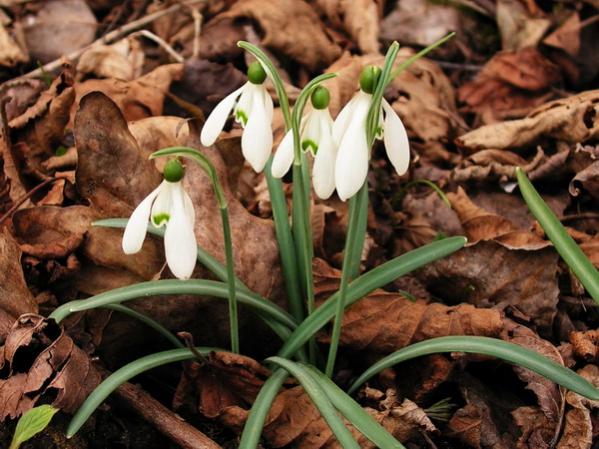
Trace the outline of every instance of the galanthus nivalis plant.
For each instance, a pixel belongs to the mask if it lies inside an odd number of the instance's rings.
[[[301,148],[314,155],[314,163],[312,175],[313,187],[317,196],[323,199],[329,198],[335,190],[334,175],[334,169],[337,150],[332,137],[332,130],[333,122],[328,107],[330,100],[330,92],[324,87],[318,86],[311,95],[312,110],[302,120],[300,135]],[[285,135],[278,148],[273,159],[272,173],[275,178],[281,178],[289,171],[294,159],[293,132],[291,128]]]
[[[366,134],[366,121],[371,104],[374,90],[381,72],[378,67],[368,66],[363,69],[360,78],[360,89],[341,111],[333,124],[333,140],[339,149],[337,155],[335,166],[335,183],[339,197],[344,201],[356,194],[365,182],[368,170],[370,155],[370,149]],[[381,102],[380,123],[376,133],[377,138],[383,138],[387,155],[397,173],[402,176],[407,170],[409,165],[410,155],[408,136],[402,121],[387,101],[383,98]]]
[[[166,163],[163,173],[164,179],[161,184],[142,201],[133,212],[126,226],[122,241],[122,247],[125,254],[135,254],[141,250],[147,231],[148,221],[157,227],[166,226],[164,240],[166,260],[171,271],[178,279],[189,279],[194,269],[197,255],[197,245],[194,230],[195,215],[192,201],[183,188],[181,181],[184,175],[184,169],[181,163],[176,159],[171,159]]]
[[[247,69],[248,80],[244,85],[227,96],[216,106],[207,119],[201,131],[201,143],[205,146],[210,146],[216,141],[232,111],[235,119],[244,128],[241,143],[242,154],[256,172],[262,171],[271,153],[273,139],[272,134],[273,102],[264,84],[267,77],[266,72],[259,62],[253,62]]]

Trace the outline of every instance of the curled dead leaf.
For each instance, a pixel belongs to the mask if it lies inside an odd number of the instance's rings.
[[[49,397],[53,406],[67,412],[74,412],[99,383],[101,378],[86,354],[78,348],[56,323],[34,314],[24,314],[13,325],[0,352],[0,364],[2,371],[0,378],[0,422],[8,417],[15,418],[32,408],[39,401]]]
[[[533,110],[526,118],[483,126],[459,137],[456,141],[457,145],[469,153],[472,153],[486,149],[511,149],[516,150],[533,146],[542,138],[547,138],[570,143],[581,143],[599,136],[599,91],[595,91],[588,91],[566,98],[547,103]]]

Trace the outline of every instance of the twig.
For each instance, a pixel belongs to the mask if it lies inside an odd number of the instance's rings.
[[[147,393],[141,388],[130,383],[125,383],[118,388],[115,392],[117,396],[131,408],[147,421],[152,424],[163,434],[184,449],[221,449],[223,448],[202,432],[183,420],[170,410]]]
[[[101,44],[107,44],[123,37],[133,31],[160,18],[178,11],[184,7],[205,2],[207,0],[189,0],[185,3],[178,3],[168,8],[145,16],[139,19],[124,25],[120,27],[82,48],[72,52],[66,56],[67,59],[74,62],[86,51],[93,46]],[[58,68],[62,65],[63,57],[50,62],[39,68],[7,82],[22,78],[26,78],[39,76],[46,72],[52,71]]]
[[[130,37],[142,36],[147,38],[158,44],[162,48],[178,63],[184,63],[184,58],[178,53],[165,41],[158,36],[148,30],[142,29],[131,34]]]
[[[33,188],[20,198],[17,201],[4,215],[0,217],[0,225],[15,212],[25,201],[31,197],[37,192],[46,186],[62,178],[50,178],[45,180]]]
[[[192,59],[198,58],[200,50],[200,41],[201,29],[203,17],[201,13],[195,8],[190,7],[193,20],[194,20],[194,34],[192,54]]]

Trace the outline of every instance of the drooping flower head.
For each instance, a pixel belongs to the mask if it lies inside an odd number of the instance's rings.
[[[368,66],[363,69],[360,78],[360,89],[341,111],[333,124],[333,139],[338,148],[335,166],[335,183],[339,197],[344,201],[357,193],[365,182],[368,170],[370,155],[370,148],[366,133],[366,123],[374,92],[381,72],[378,67]],[[401,175],[407,171],[410,157],[408,136],[402,121],[387,101],[383,97],[379,117],[379,125],[374,136],[379,139],[383,138],[387,155],[397,173]]]
[[[244,85],[227,96],[215,107],[207,119],[201,132],[201,143],[205,146],[210,146],[216,141],[232,111],[235,119],[244,128],[241,143],[242,152],[245,158],[256,172],[262,171],[271,153],[273,139],[272,134],[273,102],[264,84],[267,77],[266,71],[259,62],[253,62],[247,69],[248,80]]]
[[[302,120],[300,132],[300,143],[303,151],[308,151],[315,157],[312,176],[314,189],[317,196],[323,199],[329,198],[335,189],[334,176],[334,167],[337,149],[334,144],[332,134],[333,121],[328,108],[330,100],[330,94],[327,88],[320,86],[311,93],[311,102],[312,108]],[[273,159],[272,171],[273,177],[280,178],[287,173],[294,160],[293,133],[289,130],[281,142]]]
[[[175,158],[166,163],[163,174],[164,179],[161,184],[142,201],[134,211],[129,220],[125,229],[122,242],[122,247],[125,254],[135,254],[141,250],[146,234],[149,220],[156,227],[166,226],[164,239],[166,260],[171,271],[178,279],[188,279],[194,270],[197,254],[197,245],[194,230],[195,215],[193,205],[189,196],[182,187],[181,181],[184,175],[183,165]]]

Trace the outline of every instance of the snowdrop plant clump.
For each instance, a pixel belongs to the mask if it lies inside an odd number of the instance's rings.
[[[186,348],[173,334],[152,319],[122,305],[126,300],[163,294],[182,295],[194,294],[226,299],[229,307],[232,352],[239,352],[237,298],[256,313],[283,341],[277,355],[264,361],[272,370],[252,405],[239,444],[240,449],[256,449],[272,402],[289,375],[298,379],[343,448],[359,449],[355,436],[347,428],[342,416],[377,447],[403,449],[402,445],[354,400],[332,381],[344,310],[371,292],[412,271],[463,248],[467,239],[457,236],[444,238],[392,259],[360,276],[360,261],[365,238],[368,207],[367,173],[372,146],[377,139],[383,138],[388,157],[398,174],[405,173],[409,163],[408,139],[401,121],[383,97],[384,89],[399,71],[447,40],[450,35],[410,58],[393,71],[399,44],[393,43],[388,50],[382,69],[367,66],[360,77],[360,89],[333,121],[328,111],[329,91],[319,84],[336,75],[328,74],[317,76],[302,89],[291,112],[283,83],[272,61],[258,48],[246,42],[238,43],[259,60],[248,68],[248,83],[225,98],[208,117],[201,134],[202,143],[209,146],[216,141],[231,113],[244,128],[241,146],[243,154],[256,172],[264,170],[270,195],[281,262],[286,283],[290,313],[250,289],[234,274],[232,237],[226,197],[210,159],[199,151],[188,147],[174,147],[156,151],[151,157],[186,157],[199,164],[211,180],[222,220],[226,268],[204,250],[195,245],[193,204],[180,183],[185,173],[178,159],[168,160],[164,173],[164,182],[141,202],[124,226],[123,249],[128,255],[140,251],[149,223],[165,228],[166,260],[178,280],[162,280],[140,283],[61,305],[50,316],[59,322],[71,313],[108,306],[141,320],[162,334],[179,348],[148,355],[128,364],[111,375],[87,398],[70,423],[66,436],[75,434],[107,396],[124,382],[152,367],[207,356],[214,348]],[[530,350],[495,339],[459,336],[430,339],[402,349],[384,358],[362,374],[349,390],[351,394],[365,381],[383,369],[414,357],[440,352],[474,352],[498,357],[532,370],[593,400],[599,400],[599,392],[586,380],[564,367]],[[335,189],[343,200],[349,199],[349,218],[339,290],[316,309],[314,302],[312,267],[313,251],[310,215],[310,174],[307,169],[307,153],[314,155],[313,184],[317,195],[326,199]],[[273,162],[270,157],[272,142],[272,101],[264,87],[267,73],[273,83],[285,122],[286,133]],[[334,319],[326,367],[322,366],[313,337]],[[292,210],[290,215],[281,181],[274,176],[281,177],[293,166]],[[190,278],[197,257],[219,281]],[[122,221],[107,220],[97,226],[123,226]],[[311,108],[304,117],[304,107],[309,101]]]
[[[242,135],[241,146],[242,152],[245,158],[256,172],[262,171],[271,153],[273,139],[272,134],[273,102],[264,84],[267,77],[266,72],[259,62],[253,62],[247,69],[248,80],[244,85],[227,96],[216,106],[207,119],[201,131],[201,141],[203,146],[211,146],[216,141],[232,111],[236,122],[240,123],[244,130]]]
[[[178,279],[189,279],[194,269],[197,255],[197,244],[194,229],[195,216],[193,204],[189,196],[182,186],[181,181],[184,175],[184,169],[180,161],[172,159],[166,163],[163,173],[164,179],[161,184],[142,201],[133,212],[125,229],[122,241],[122,247],[125,254],[134,254],[140,251],[146,236],[149,220],[157,228],[166,226],[164,240],[166,260],[171,271]]]

